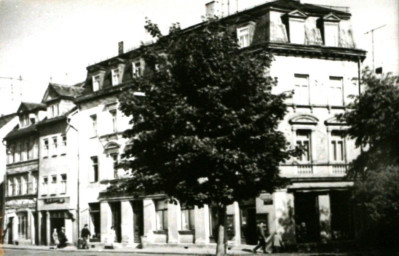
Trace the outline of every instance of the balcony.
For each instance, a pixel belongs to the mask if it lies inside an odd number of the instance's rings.
[[[320,163],[314,164],[308,163],[306,164],[293,164],[281,165],[280,168],[281,171],[280,174],[283,177],[291,178],[322,177],[343,177],[346,175],[350,165],[343,163]]]

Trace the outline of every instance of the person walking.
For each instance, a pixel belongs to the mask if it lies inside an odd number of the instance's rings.
[[[107,235],[107,242],[105,246],[106,248],[110,248],[112,249],[114,248],[114,244],[116,236],[115,229],[114,231],[114,226],[111,226],[111,228]]]
[[[91,235],[91,233],[89,229],[88,228],[88,224],[85,224],[82,230],[81,231],[81,236],[83,240],[82,249],[89,249],[89,239]]]
[[[257,237],[258,241],[257,246],[253,249],[253,253],[256,253],[257,249],[262,248],[263,252],[266,253],[266,239],[267,237],[265,231],[265,227],[263,222],[260,222],[257,226]]]
[[[68,240],[65,233],[65,227],[62,227],[61,230],[58,235],[59,243],[57,247],[58,248],[63,248],[67,246],[67,242]]]

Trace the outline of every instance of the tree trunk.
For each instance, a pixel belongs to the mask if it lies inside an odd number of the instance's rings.
[[[218,205],[217,208],[218,223],[217,226],[217,239],[216,256],[222,256],[226,255],[227,242],[226,223],[226,206],[224,205]]]

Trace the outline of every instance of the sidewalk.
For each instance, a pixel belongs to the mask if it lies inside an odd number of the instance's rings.
[[[200,255],[202,256],[215,255],[215,248],[187,248],[187,249],[180,247],[150,247],[141,249],[129,247],[124,247],[112,249],[97,248],[93,248],[84,250],[79,250],[74,246],[69,246],[65,248],[61,249],[56,249],[52,247],[46,246],[22,245],[0,245],[0,248],[8,249],[29,250],[35,250],[50,251],[54,250],[65,251],[69,251],[96,252],[100,253],[104,252],[108,253],[112,251],[120,253],[138,253],[142,254],[173,255],[179,254],[184,255]],[[233,247],[227,251],[228,255],[237,256],[243,256],[254,255],[251,251],[252,246],[239,246]],[[345,256],[349,254],[345,253],[280,253],[278,254],[263,254],[264,255],[271,255],[292,256],[296,255],[307,256],[314,256],[318,255],[331,256]],[[263,255],[258,252],[257,255]]]

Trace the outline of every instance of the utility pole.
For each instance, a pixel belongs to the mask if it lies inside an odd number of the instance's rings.
[[[369,33],[371,34],[372,44],[372,64],[373,72],[375,72],[375,61],[374,44],[374,31],[375,31],[386,26],[385,24],[383,25],[370,30],[363,34],[369,34]]]

